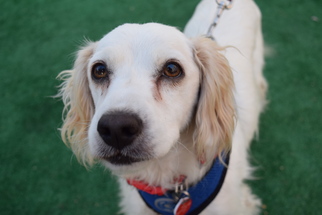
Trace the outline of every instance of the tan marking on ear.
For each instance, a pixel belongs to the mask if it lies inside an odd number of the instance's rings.
[[[63,117],[63,125],[61,129],[61,136],[65,144],[71,147],[78,160],[86,166],[88,164],[93,164],[94,160],[89,151],[88,146],[88,128],[92,117],[94,113],[94,104],[90,93],[87,75],[87,71],[88,61],[92,55],[95,45],[93,42],[87,42],[86,46],[79,51],[73,69],[61,72],[58,77],[58,78],[64,82],[60,85],[60,89],[58,96],[62,98],[64,104]]]
[[[199,66],[202,73],[202,77],[201,92],[197,109],[196,118],[196,129],[194,133],[194,140],[197,152],[199,157],[203,157],[205,152],[209,163],[214,158],[208,157],[216,154],[227,153],[231,148],[231,144],[234,127],[234,123],[235,109],[233,91],[234,87],[232,71],[226,58],[219,52],[223,50],[215,42],[207,38],[200,38],[193,39],[193,43],[195,48],[195,57],[196,61]]]

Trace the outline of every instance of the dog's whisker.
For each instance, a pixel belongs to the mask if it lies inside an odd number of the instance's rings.
[[[190,150],[187,146],[180,141],[176,142],[179,143],[177,144],[181,146],[192,155],[195,155],[195,153]]]

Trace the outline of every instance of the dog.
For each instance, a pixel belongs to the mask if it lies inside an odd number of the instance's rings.
[[[78,52],[73,69],[61,72],[59,76],[63,81],[59,93],[64,103],[64,121],[61,130],[63,141],[70,146],[81,163],[89,165],[99,161],[120,179],[121,212],[125,214],[217,214],[222,215],[259,214],[261,202],[252,192],[244,180],[251,179],[252,168],[247,160],[250,143],[257,132],[259,117],[264,108],[267,85],[262,73],[264,62],[260,12],[253,0],[236,0],[231,9],[224,12],[217,27],[210,33],[214,40],[204,36],[214,20],[218,5],[214,0],[201,0],[183,33],[173,27],[155,23],[139,24],[124,24],[114,29],[97,42],[88,41]],[[193,204],[205,196],[211,196],[199,205]],[[204,191],[196,190],[198,197],[194,197],[192,189],[198,186]],[[210,171],[214,171],[217,178],[208,180]],[[162,199],[145,200],[145,195],[154,197]],[[210,187],[213,181],[217,181],[214,189]]]

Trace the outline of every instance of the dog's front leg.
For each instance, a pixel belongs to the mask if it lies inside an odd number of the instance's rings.
[[[146,206],[146,205],[139,194],[137,190],[133,187],[128,185],[126,181],[122,179],[119,179],[120,189],[120,204],[121,212],[126,215],[142,215],[140,214],[149,215],[156,215],[156,213]]]

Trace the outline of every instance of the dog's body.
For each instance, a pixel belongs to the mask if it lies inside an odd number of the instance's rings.
[[[260,203],[243,181],[250,178],[251,170],[247,160],[247,149],[258,127],[259,115],[265,103],[266,82],[262,75],[263,59],[263,44],[261,32],[260,12],[252,0],[236,0],[232,9],[224,13],[213,35],[220,46],[229,46],[224,50],[218,47],[215,42],[199,36],[205,35],[214,18],[217,5],[214,0],[203,0],[197,8],[194,15],[185,28],[185,35],[174,28],[153,23],[143,25],[129,24],[118,27],[96,43],[90,43],[80,51],[73,70],[62,72],[65,79],[61,91],[67,113],[62,132],[64,141],[70,143],[73,150],[79,159],[86,163],[98,159],[120,178],[122,202],[121,207],[124,214],[155,214],[143,201],[135,188],[129,185],[126,180],[135,180],[166,189],[174,189],[173,180],[183,174],[186,178],[186,184],[195,184],[202,178],[210,167],[213,159],[220,154],[226,154],[231,148],[230,163],[224,183],[217,197],[201,214],[257,214]],[[191,40],[187,37],[197,37]],[[124,134],[125,123],[127,129]]]

